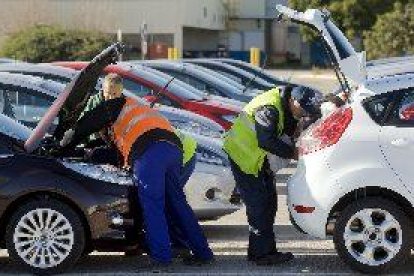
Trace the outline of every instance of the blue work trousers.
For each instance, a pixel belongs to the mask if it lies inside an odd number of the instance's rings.
[[[148,146],[144,153],[135,159],[133,163],[134,180],[138,188],[139,199],[143,213],[144,222],[147,244],[150,250],[151,259],[161,263],[170,263],[172,259],[171,244],[167,217],[172,219],[188,243],[188,247],[196,257],[206,260],[210,260],[213,255],[201,228],[191,208],[188,204],[180,182],[182,170],[182,152],[175,146],[167,142],[154,142]],[[169,211],[167,216],[166,207]]]

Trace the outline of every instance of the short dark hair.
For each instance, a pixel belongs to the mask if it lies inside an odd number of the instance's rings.
[[[118,85],[122,85],[123,84],[122,79],[122,77],[115,73],[110,73],[105,76],[105,80],[103,81]]]

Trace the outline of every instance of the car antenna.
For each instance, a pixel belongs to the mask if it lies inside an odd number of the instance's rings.
[[[245,87],[242,92],[242,94],[243,94],[248,90],[251,85],[257,78],[259,74],[259,72],[256,72],[256,73],[247,83]],[[267,57],[268,57],[266,53],[265,55],[264,61],[262,65],[261,67],[260,65],[261,70],[263,71],[265,68],[267,61]]]

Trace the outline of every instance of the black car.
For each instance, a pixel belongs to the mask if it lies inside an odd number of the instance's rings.
[[[78,147],[69,154],[61,155],[55,145],[65,131],[73,126],[84,106],[85,101],[91,92],[102,68],[114,61],[119,52],[117,44],[105,50],[67,86],[65,90],[47,111],[33,131],[13,118],[0,113],[0,246],[7,249],[11,258],[32,272],[38,274],[50,274],[62,272],[75,263],[83,255],[95,249],[104,250],[109,249],[114,250],[139,244],[140,219],[137,215],[136,193],[131,180],[126,173],[108,165],[92,165],[84,162],[85,153],[88,149],[84,147]],[[3,84],[0,91],[8,91],[9,87]],[[51,132],[49,127],[57,122],[56,128]],[[0,106],[5,109],[4,99]]]

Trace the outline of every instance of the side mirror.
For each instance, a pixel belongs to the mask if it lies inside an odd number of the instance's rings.
[[[414,121],[414,103],[410,103],[400,108],[399,113],[399,118],[403,121]]]

